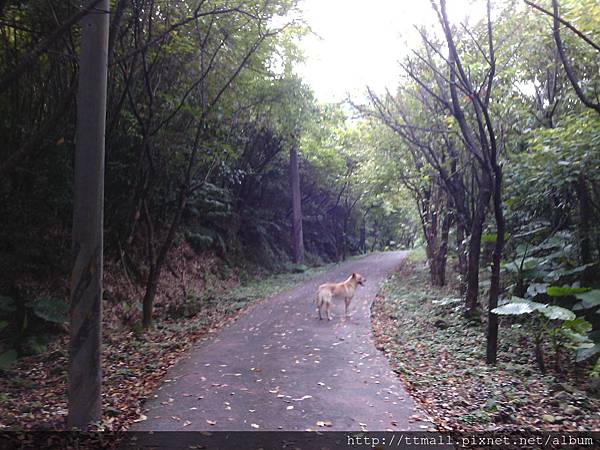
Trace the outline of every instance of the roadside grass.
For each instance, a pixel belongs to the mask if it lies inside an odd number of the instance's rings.
[[[195,343],[210,338],[214,332],[233,321],[259,301],[286,290],[334,267],[340,263],[332,263],[295,272],[281,273],[261,278],[253,278],[243,285],[230,289],[208,289],[198,294],[191,293],[171,318],[158,320],[153,328],[145,331],[138,326],[107,329],[103,336],[102,362],[103,374],[103,418],[93,428],[97,430],[116,431],[126,430],[135,422],[143,419],[143,404],[162,382],[168,370],[188,352]],[[66,428],[67,399],[68,337],[63,335],[49,346],[47,351],[37,355],[21,358],[9,369],[0,373],[0,430],[52,429],[61,430]]]
[[[535,364],[532,340],[523,329],[501,322],[498,364],[492,367],[485,364],[485,324],[469,322],[462,316],[460,300],[454,287],[434,288],[429,285],[429,276],[423,253],[413,253],[384,284],[372,309],[373,328],[378,348],[382,349],[409,390],[441,431],[508,431],[531,430],[560,431],[587,431],[600,429],[600,401],[580,389],[574,381],[564,383],[557,373],[542,375]],[[452,280],[454,274],[450,272],[447,279]]]
[[[248,283],[232,289],[228,292],[221,295],[220,298],[225,301],[250,302],[260,299],[266,298],[293,287],[300,283],[312,278],[341,264],[339,263],[331,263],[320,266],[308,268],[302,272],[295,271],[282,273],[273,275],[263,278],[252,279]],[[364,255],[347,258],[347,261],[358,259]]]

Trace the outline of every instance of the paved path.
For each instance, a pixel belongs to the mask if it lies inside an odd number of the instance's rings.
[[[414,413],[414,403],[390,368],[384,355],[375,349],[371,336],[370,307],[381,281],[405,256],[404,251],[375,254],[344,263],[293,289],[263,301],[228,327],[222,330],[210,341],[197,344],[185,359],[172,368],[155,397],[146,403],[148,420],[136,424],[133,430],[189,431],[196,430],[257,430],[343,430],[348,431],[423,430],[426,424],[409,419]],[[342,281],[355,270],[367,278],[365,286],[359,287],[351,305],[351,318],[344,318],[343,301],[336,301],[332,308],[333,320],[318,320],[313,303],[317,286],[326,281]]]

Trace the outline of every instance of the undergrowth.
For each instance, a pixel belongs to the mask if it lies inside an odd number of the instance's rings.
[[[383,285],[372,311],[373,325],[378,347],[386,352],[390,362],[441,431],[498,431],[535,430],[586,431],[600,429],[600,401],[584,390],[587,386],[583,379],[572,378],[565,381],[565,374],[551,373],[542,376],[536,366],[531,339],[522,329],[503,323],[500,329],[500,342],[497,366],[485,365],[485,324],[466,320],[462,313],[462,304],[455,287],[433,288],[428,283],[429,275],[423,256],[413,254]],[[450,271],[448,280],[455,275]],[[575,377],[576,371],[568,376]]]
[[[141,416],[143,403],[157,388],[169,369],[188,351],[194,343],[210,337],[212,333],[236,319],[243,311],[263,298],[276,294],[331,268],[334,263],[298,271],[251,279],[246,284],[233,288],[210,288],[196,294],[192,290],[182,303],[186,308],[172,312],[167,318],[157,318],[154,328],[144,331],[137,324],[106,329],[103,335],[102,363],[103,371],[103,418],[94,428],[101,430],[125,430]],[[9,368],[0,372],[0,429],[65,429],[67,410],[67,387],[68,343],[67,334],[63,335],[49,345],[47,350],[39,354],[22,358]]]

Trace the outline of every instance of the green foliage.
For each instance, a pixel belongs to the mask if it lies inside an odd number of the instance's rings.
[[[583,288],[563,286],[559,287],[553,286],[546,289],[546,294],[551,297],[573,296],[573,295],[587,292],[591,289],[587,288]]]
[[[590,373],[590,376],[593,378],[600,378],[600,358],[598,358],[595,364]]]
[[[16,350],[11,349],[0,354],[0,370],[5,370],[7,369],[17,360],[18,356]]]
[[[527,314],[531,313],[537,309],[530,302],[522,301],[515,301],[514,302],[515,298],[513,298],[513,302],[500,306],[492,310],[495,314],[502,315],[516,315]]]
[[[486,243],[492,244],[496,242],[497,237],[497,233],[484,233],[481,238],[481,242],[485,244]],[[507,241],[509,238],[509,234],[505,232],[504,236],[504,240]]]
[[[16,303],[14,299],[6,296],[1,296],[0,294],[0,312],[3,313],[11,313],[16,311],[17,307]]]
[[[510,302],[496,308],[492,310],[493,313],[501,315],[520,315],[538,312],[550,320],[560,320],[567,321],[574,320],[576,317],[574,313],[568,309],[553,305],[548,305],[513,296]]]
[[[186,221],[186,238],[192,247],[199,251],[203,251],[213,248],[224,254],[226,251],[226,245],[224,237],[227,231],[227,224],[233,219],[233,206],[230,191],[210,183],[203,183],[200,189],[196,191],[189,201],[186,210],[189,217]]]
[[[581,310],[594,308],[600,305],[600,291],[598,288],[593,290],[588,290],[587,292],[579,293],[575,294],[575,297],[581,301],[573,306],[573,310]]]
[[[211,230],[206,229],[208,234],[201,234],[197,232],[193,232],[189,231],[186,234],[186,238],[190,245],[196,249],[200,251],[209,249],[213,245],[215,233]]]
[[[538,337],[538,343],[543,335],[551,339],[557,353],[564,347],[575,353],[575,360],[579,362],[587,360],[596,355],[600,350],[600,344],[591,339],[594,334],[592,324],[583,318],[577,316],[569,309],[554,305],[549,305],[513,296],[511,301],[492,310],[496,315],[519,316],[531,314],[538,314],[532,328]],[[567,289],[560,291],[561,295],[573,295],[572,291]],[[560,321],[559,325],[550,325],[551,321]],[[579,293],[578,295],[586,295]]]
[[[36,316],[46,321],[58,324],[65,323],[68,317],[69,305],[61,299],[43,297],[35,300],[29,305]]]
[[[42,297],[29,301],[18,302],[10,297],[2,296],[0,300],[0,319],[0,332],[3,338],[0,342],[0,350],[4,349],[4,353],[0,357],[0,368],[8,368],[18,356],[41,353],[46,350],[48,344],[54,337],[53,333],[59,330],[56,326],[62,324],[67,321],[69,305],[61,299],[46,297]]]

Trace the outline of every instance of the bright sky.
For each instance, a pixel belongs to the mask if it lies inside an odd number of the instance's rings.
[[[437,19],[428,0],[303,0],[300,6],[304,18],[317,36],[311,35],[304,38],[301,43],[301,47],[305,53],[306,61],[298,70],[303,79],[312,86],[319,100],[323,102],[337,102],[345,99],[349,92],[353,98],[363,97],[367,84],[379,92],[386,87],[393,88],[397,83],[399,71],[398,60],[406,53],[417,38],[414,24],[433,24]],[[450,19],[456,21],[462,20],[472,9],[471,0],[447,0]],[[477,0],[478,6],[484,6],[484,0]]]

